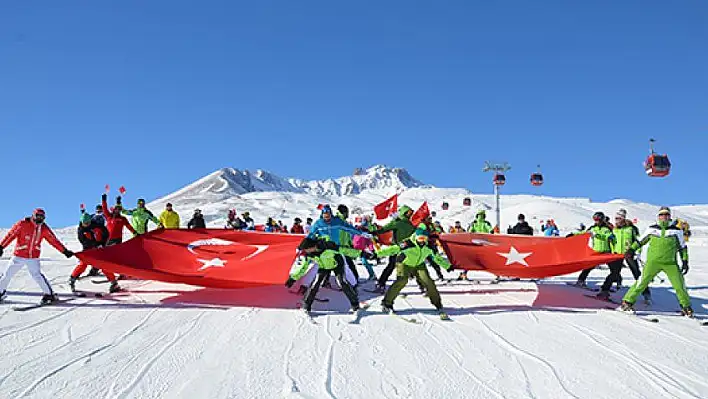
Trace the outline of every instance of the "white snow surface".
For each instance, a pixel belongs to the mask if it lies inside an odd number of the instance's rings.
[[[341,292],[321,288],[318,297],[331,299],[329,303],[314,302],[314,325],[295,307],[299,297],[281,286],[255,289],[222,290],[147,281],[126,280],[121,283],[128,291],[103,298],[79,298],[67,303],[23,312],[12,311],[13,306],[38,302],[41,293],[24,269],[13,278],[6,301],[0,305],[0,397],[5,398],[581,398],[708,398],[708,328],[677,315],[678,305],[668,281],[653,284],[654,305],[647,309],[639,300],[638,313],[650,313],[661,319],[656,325],[606,308],[608,304],[584,297],[592,292],[567,286],[576,276],[564,276],[536,282],[520,281],[489,284],[492,276],[482,272],[469,273],[482,283],[456,281],[439,286],[443,302],[453,321],[441,321],[413,281],[403,290],[411,295],[396,300],[395,308],[406,317],[418,318],[421,324],[412,324],[380,312],[380,296],[360,290],[360,299],[373,303],[357,325],[349,324],[348,304]],[[187,211],[197,206],[204,210],[213,226],[220,226],[225,209],[249,210],[258,220],[273,214],[290,224],[289,218],[318,215],[313,205],[320,202],[343,203],[370,213],[371,206],[403,187],[364,189],[358,194],[338,196],[296,189],[246,192],[268,180],[278,186],[287,180],[273,177],[253,182],[254,175],[222,170],[148,206],[155,210],[170,199],[186,221]],[[653,220],[659,205],[619,201],[595,203],[588,200],[523,195],[502,197],[502,227],[513,223],[517,213],[524,212],[531,223],[551,217],[566,231],[588,220],[596,209],[612,214],[622,206],[643,227]],[[673,212],[691,221],[694,233],[688,247],[692,265],[686,281],[696,312],[703,317],[708,310],[708,206],[673,206]],[[472,194],[462,189],[446,189],[420,185],[404,190],[400,203],[416,207],[426,199],[446,225],[457,219],[467,223],[478,208],[493,208],[493,196]],[[44,272],[60,296],[68,295],[66,281],[75,263],[45,245],[42,255]],[[60,238],[73,250],[80,250],[74,228],[56,229]],[[83,279],[78,284],[79,289],[104,292],[108,287]],[[609,271],[600,269],[591,272],[589,281],[598,285]],[[232,182],[249,175],[252,183],[243,185],[241,194]],[[623,273],[625,287],[634,281],[626,268]],[[472,207],[462,207],[463,197],[472,197]],[[451,210],[440,211],[440,202],[449,201]],[[612,295],[618,301],[626,290]],[[6,263],[11,246],[0,262]]]

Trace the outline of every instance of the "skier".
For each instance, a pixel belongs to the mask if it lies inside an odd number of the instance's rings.
[[[343,204],[339,204],[337,208],[337,212],[335,216],[340,219],[343,223],[352,229],[359,231],[354,226],[350,224],[347,220],[349,216],[349,210],[347,206]],[[352,237],[347,231],[340,230],[340,238],[339,243],[340,247],[353,248]],[[345,260],[354,277],[357,282],[358,283],[354,286],[358,285],[359,275],[354,262],[353,258],[345,255]]]
[[[68,258],[73,257],[74,253],[66,248],[56,237],[49,226],[44,223],[46,215],[44,209],[38,208],[33,211],[32,216],[19,221],[12,227],[0,243],[0,256],[2,256],[4,249],[17,239],[13,255],[10,259],[4,272],[0,278],[0,302],[6,297],[6,289],[15,273],[21,268],[26,265],[31,276],[43,291],[42,304],[47,304],[58,300],[45,276],[42,274],[40,262],[41,242],[45,240]]]
[[[429,215],[424,219],[423,219],[422,223],[426,228],[429,233],[429,238],[430,246],[434,252],[436,256],[439,252],[438,242],[439,238],[439,234],[436,228],[435,222],[433,222],[433,215]],[[428,262],[430,266],[434,269],[438,278],[441,281],[445,279],[442,273],[441,267],[431,258]],[[424,291],[425,287],[418,278],[417,280],[418,284],[422,291]]]
[[[306,223],[304,227],[304,232],[305,234],[309,234],[312,228],[313,220],[313,219],[309,217],[306,219]]]
[[[414,232],[415,228],[410,221],[410,219],[414,212],[411,208],[406,205],[404,205],[399,208],[397,217],[373,233],[377,235],[389,231],[393,231],[393,235],[392,244],[398,244],[411,236]],[[386,283],[396,267],[396,255],[390,255],[388,261],[388,263],[380,275],[377,283],[375,289],[376,292],[383,293],[386,287]]]
[[[88,214],[84,214],[81,218],[77,231],[78,239],[82,245],[84,251],[95,248],[100,248],[105,246],[108,240],[109,234],[108,229],[104,226],[95,222]],[[69,285],[72,292],[76,292],[75,284],[79,276],[84,272],[88,265],[81,261],[71,273],[69,281]],[[111,283],[109,290],[110,293],[119,292],[120,288],[117,283],[115,275],[111,272],[103,271],[104,274]]]
[[[189,229],[206,228],[206,226],[205,221],[200,209],[196,208],[194,212],[192,217],[188,223],[187,228]]]
[[[159,218],[159,222],[164,228],[169,229],[178,229],[180,226],[180,218],[179,214],[174,211],[171,203],[167,203],[164,211],[160,214]]]
[[[335,242],[327,240],[327,238],[316,236],[312,237],[308,236],[300,244],[298,249],[310,259],[315,261],[318,266],[317,276],[310,285],[305,295],[303,309],[309,313],[313,302],[320,287],[328,276],[330,272],[334,272],[337,280],[343,291],[350,303],[352,311],[355,312],[360,309],[358,296],[355,290],[349,283],[344,276],[345,261],[343,254],[347,254],[351,256],[361,256],[362,251],[358,251],[351,248],[339,247]],[[285,285],[289,288],[306,273],[311,263],[310,261],[300,262],[300,267],[296,268],[287,280]]]
[[[442,319],[448,318],[444,311],[439,293],[435,284],[432,280],[425,265],[426,260],[432,260],[449,271],[454,267],[444,258],[435,252],[429,240],[429,232],[424,224],[420,224],[415,230],[413,235],[399,243],[376,252],[376,256],[394,256],[396,260],[397,279],[386,293],[382,302],[383,311],[387,313],[394,311],[393,307],[394,301],[412,276],[422,283],[431,302],[439,312]]]
[[[639,233],[637,227],[632,224],[633,223],[625,218],[627,213],[625,209],[619,209],[615,216],[615,224],[612,233],[615,239],[610,242],[611,252],[617,254],[625,254],[625,259],[608,263],[610,273],[605,280],[597,296],[599,299],[610,300],[610,289],[613,283],[620,284],[621,278],[621,271],[624,261],[626,260],[636,280],[638,281],[640,274],[638,266],[633,256],[628,256],[627,253],[630,248],[637,240]],[[645,301],[650,301],[650,294],[648,288],[643,292]]]
[[[588,229],[587,231],[591,234],[590,243],[593,250],[600,253],[607,253],[611,252],[611,246],[615,241],[615,237],[606,222],[606,218],[603,212],[598,211],[593,214],[593,220],[595,224]],[[574,285],[578,287],[587,287],[586,280],[589,274],[594,268],[594,267],[582,271]],[[609,291],[609,286],[607,288]]]
[[[477,233],[490,234],[494,231],[490,222],[486,220],[486,211],[482,209],[477,212],[475,217],[475,221],[469,226],[468,232],[473,233]],[[463,269],[457,279],[458,280],[467,280],[467,271]]]
[[[517,219],[518,223],[513,227],[508,230],[508,234],[523,235],[533,235],[533,228],[525,220],[525,214],[519,214]]]
[[[255,224],[254,220],[250,217],[250,213],[246,211],[247,212],[242,213],[244,223],[246,224],[245,230],[255,230]]]
[[[549,237],[555,236],[559,236],[559,230],[553,219],[549,219],[551,220],[548,220],[546,226],[544,226],[543,231],[544,236]]]
[[[106,221],[106,220],[103,214],[102,206],[103,205],[99,204],[95,206],[95,213],[92,215],[90,215],[93,221],[94,220],[97,224],[101,224],[105,225]],[[81,211],[82,214],[86,213],[86,212],[83,208]]]
[[[465,232],[461,225],[461,222],[459,221],[455,221],[454,226],[449,229],[449,233],[463,233]]]
[[[102,194],[102,204],[101,202],[103,213],[106,218],[106,225],[108,232],[108,238],[106,246],[109,246],[122,243],[123,239],[123,227],[127,228],[132,233],[136,236],[136,231],[125,217],[121,215],[122,207],[120,203],[120,195],[116,199],[116,205],[109,209],[107,202],[107,194]]]
[[[353,246],[355,249],[368,250],[373,250],[373,241],[362,236],[356,236],[352,238]],[[360,225],[355,228],[365,232],[369,232],[373,229],[373,225],[371,223],[371,217],[365,214],[362,218]],[[367,279],[372,281],[377,279],[377,278],[373,269],[373,266],[365,256],[361,256],[360,260],[366,269],[369,275]]]
[[[147,233],[148,229],[148,222],[151,221],[157,225],[159,229],[164,227],[158,218],[154,216],[152,212],[145,207],[145,200],[141,198],[137,200],[137,208],[130,210],[123,209],[121,214],[132,216],[132,224],[135,231],[134,235],[141,235]]]
[[[276,232],[277,230],[277,225],[274,220],[270,217],[266,220],[264,232],[270,232],[268,233]]]
[[[228,210],[229,211],[225,228],[228,229],[239,230],[243,230],[247,225],[238,217],[235,209]]]
[[[661,208],[657,216],[657,223],[649,227],[645,232],[641,241],[633,243],[627,253],[631,257],[641,246],[648,245],[646,263],[640,281],[636,282],[624,296],[620,310],[632,312],[634,304],[638,296],[650,283],[657,274],[663,271],[669,279],[682,309],[682,314],[692,318],[694,314],[685,285],[684,276],[689,271],[688,252],[682,230],[671,224],[671,214],[669,208]],[[677,253],[681,256],[682,265],[680,270],[677,261]]]
[[[292,226],[290,230],[291,235],[292,234],[306,234],[302,225],[302,221],[300,218],[296,217]]]

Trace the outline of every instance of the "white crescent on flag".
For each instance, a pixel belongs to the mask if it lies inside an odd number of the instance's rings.
[[[217,238],[209,238],[211,239],[206,239],[194,241],[187,245],[187,249],[192,253],[196,255],[195,249],[202,246],[218,246],[241,245],[245,245],[250,247],[254,247],[256,251],[240,260],[244,261],[250,259],[262,253],[269,248],[269,245],[257,245],[243,244],[236,242],[221,239]]]

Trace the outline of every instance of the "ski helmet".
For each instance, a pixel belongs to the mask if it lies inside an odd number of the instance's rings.
[[[346,219],[349,215],[349,210],[347,206],[343,204],[339,204],[337,208],[338,212],[341,213]]]
[[[83,224],[87,225],[91,223],[91,216],[87,213],[83,213],[80,219],[80,223]]]
[[[605,221],[605,216],[603,212],[599,211],[597,212],[595,212],[592,217],[594,221]]]

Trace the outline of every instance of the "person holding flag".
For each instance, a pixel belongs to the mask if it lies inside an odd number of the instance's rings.
[[[109,209],[107,202],[107,194],[103,194],[101,203],[104,215],[106,219],[106,227],[108,231],[108,239],[106,246],[116,245],[123,242],[123,228],[126,228],[135,235],[137,235],[136,231],[129,222],[128,219],[121,215],[122,208],[119,195],[116,199],[117,204]]]
[[[148,222],[151,221],[157,225],[159,229],[164,227],[158,218],[154,216],[154,214],[145,207],[145,200],[141,198],[137,200],[137,207],[131,210],[123,209],[121,213],[132,217],[132,224],[134,231],[134,235],[139,235],[147,233],[148,229]],[[120,204],[120,195],[117,198],[117,203]]]
[[[493,234],[493,228],[490,222],[486,220],[486,212],[483,208],[477,212],[475,216],[475,220],[471,223],[468,229],[468,232],[472,233]],[[467,271],[463,270],[458,277],[457,280],[467,280]]]
[[[425,287],[427,295],[434,307],[438,310],[441,319],[445,320],[449,318],[443,309],[440,295],[426,268],[425,261],[433,261],[447,270],[452,270],[453,266],[444,258],[435,252],[429,239],[429,233],[425,224],[420,224],[414,231],[413,235],[397,244],[375,252],[376,256],[380,257],[393,256],[396,260],[397,279],[386,293],[382,302],[383,311],[387,313],[394,312],[393,305],[395,300],[410,278],[414,278]]]
[[[29,273],[42,290],[43,294],[40,304],[47,304],[58,300],[46,278],[41,271],[40,257],[42,240],[45,240],[68,258],[73,257],[74,253],[66,248],[57,238],[51,229],[45,222],[46,214],[42,208],[36,208],[31,216],[19,221],[12,227],[0,243],[0,257],[6,247],[16,240],[14,252],[7,265],[5,270],[0,278],[0,303],[5,297],[7,288],[12,278],[23,266],[27,266]]]
[[[77,231],[78,238],[84,250],[104,247],[108,240],[109,234],[108,229],[104,225],[96,223],[88,214],[84,213],[81,218]],[[72,292],[76,292],[75,284],[80,275],[84,272],[88,265],[81,260],[71,274],[69,281],[69,285]],[[110,293],[119,292],[120,288],[118,285],[114,274],[110,272],[102,271],[111,284],[109,290]]]
[[[392,244],[399,244],[409,237],[415,232],[415,228],[410,220],[414,212],[411,208],[404,204],[398,211],[398,216],[385,225],[381,228],[371,232],[376,235],[391,231],[393,232]],[[380,275],[374,291],[381,293],[385,292],[387,280],[396,268],[396,256],[392,254],[389,258],[388,264]]]

